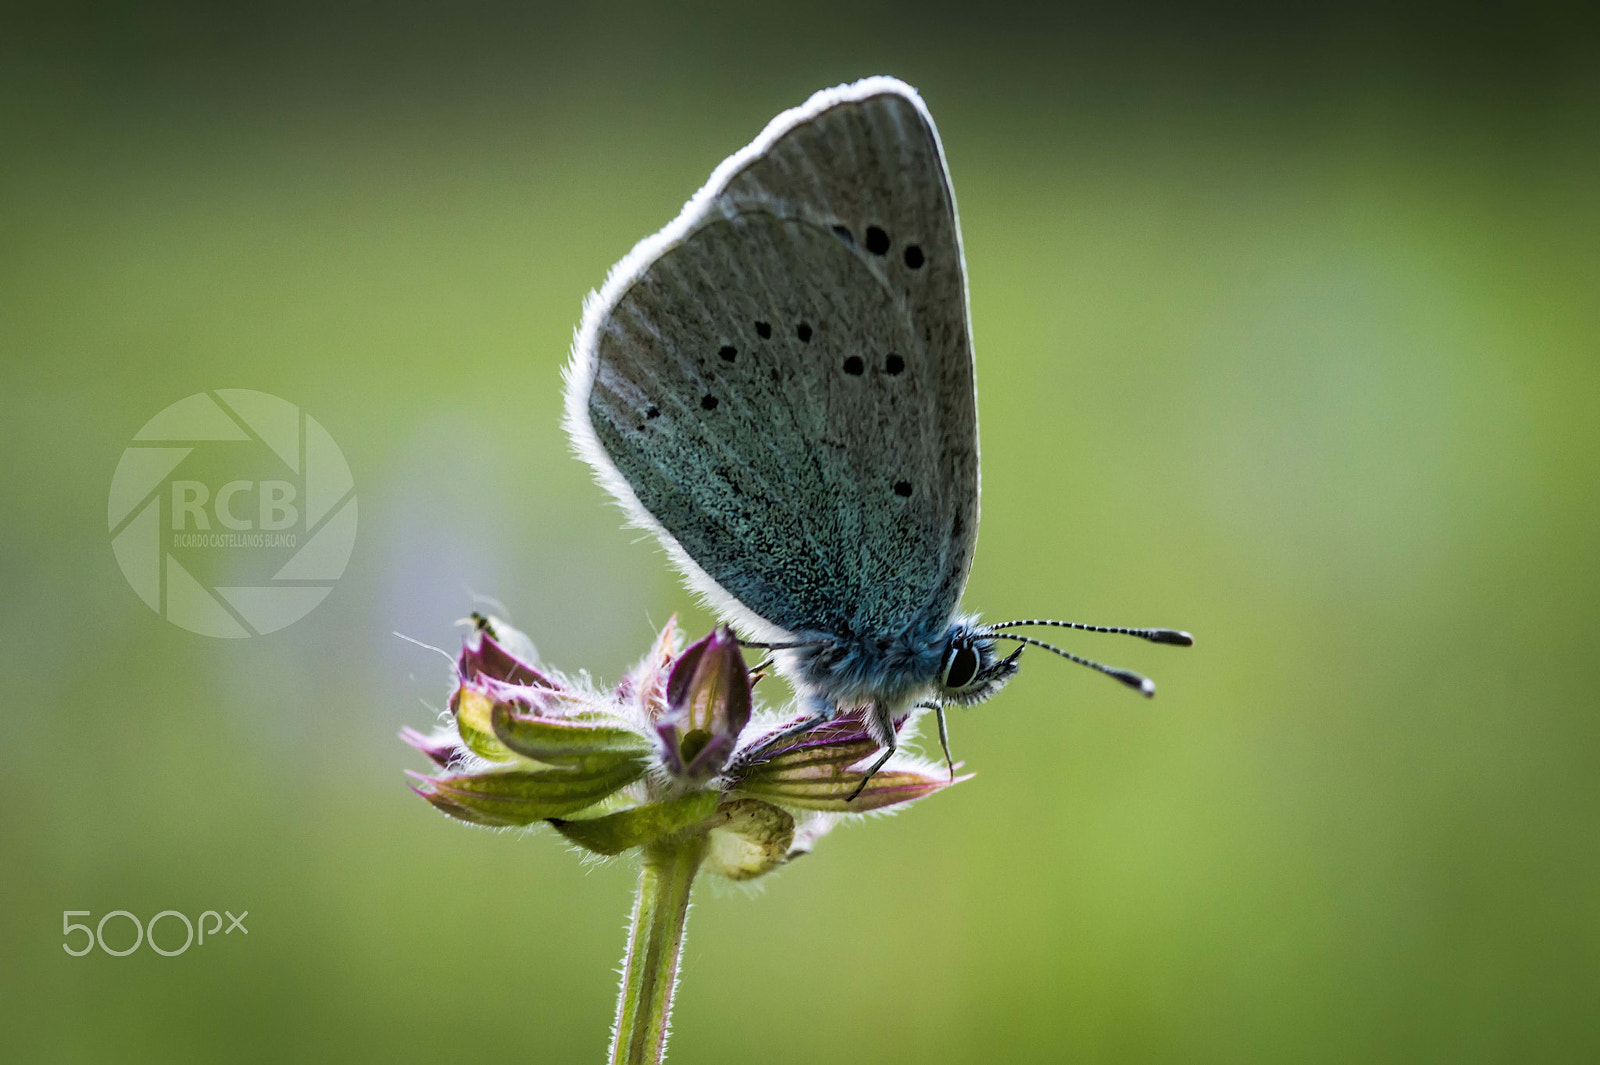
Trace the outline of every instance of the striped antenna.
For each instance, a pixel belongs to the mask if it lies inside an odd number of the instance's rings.
[[[996,635],[1001,630],[1017,627],[1042,626],[1065,628],[1091,632],[1130,635],[1156,643],[1184,646],[1191,646],[1195,643],[1192,635],[1185,631],[1162,628],[1139,628],[1104,626],[1047,619],[1024,619],[996,623],[985,627],[985,631]]]
[[[1151,698],[1155,693],[1155,683],[1145,676],[1132,671],[1109,666],[1071,653],[1053,645],[1025,636],[1002,632],[990,632],[986,634],[994,638],[1014,640],[1027,645],[1050,651],[1068,660],[1105,674]]]

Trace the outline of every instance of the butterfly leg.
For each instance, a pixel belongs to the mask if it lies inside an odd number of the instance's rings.
[[[938,733],[941,746],[946,761],[950,779],[953,783],[954,777],[954,768],[949,746],[946,720],[943,703],[924,703],[919,705],[923,708],[930,708],[935,711]]]
[[[939,738],[942,751],[946,761],[950,779],[954,780],[954,767],[949,745],[947,726],[943,703],[929,700],[916,705],[918,709],[931,710],[935,712]]]
[[[896,752],[897,748],[894,737],[891,731],[886,748],[876,762],[872,765],[856,788],[846,800],[846,803],[852,802],[864,789],[867,784]]]
[[[812,711],[812,715],[796,722],[772,735],[739,755],[736,764],[746,765],[765,756],[769,752],[787,741],[804,734],[832,720],[836,714],[831,705],[814,701],[808,706]]]

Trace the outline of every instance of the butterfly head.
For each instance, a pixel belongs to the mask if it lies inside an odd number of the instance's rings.
[[[947,637],[937,682],[938,696],[942,702],[964,705],[977,704],[996,694],[1019,669],[1017,661],[1023,648],[1019,646],[1008,655],[1002,656],[997,649],[998,641],[972,622],[963,620],[952,626]]]

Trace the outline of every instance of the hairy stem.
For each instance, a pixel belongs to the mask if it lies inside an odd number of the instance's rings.
[[[657,842],[645,847],[632,914],[610,1056],[611,1065],[655,1065],[663,1061],[692,885],[709,844],[704,835],[691,835]]]

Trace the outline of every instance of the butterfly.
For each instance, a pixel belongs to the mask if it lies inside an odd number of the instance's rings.
[[[993,695],[1014,675],[1026,646],[1046,649],[1152,695],[1155,686],[1141,675],[1091,661],[1010,629],[1049,626],[1134,635],[1158,643],[1191,645],[1188,633],[1031,619],[988,624],[959,610],[975,544],[979,513],[979,448],[966,273],[955,201],[937,129],[919,94],[898,79],[877,76],[824,91],[774,119],[756,140],[724,161],[669,225],[636,245],[587,301],[566,374],[565,424],[576,449],[636,525],[652,531],[688,582],[753,647],[766,648],[799,694],[807,714],[784,737],[844,714],[858,715],[882,751],[862,785],[895,753],[897,724],[918,707],[934,708],[948,762],[944,706],[977,703]]]

